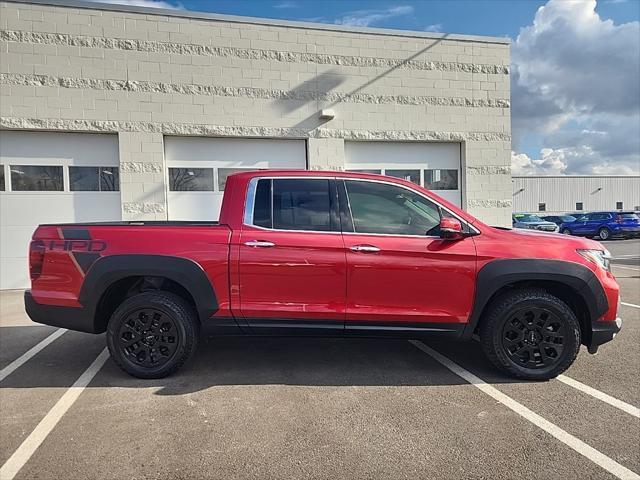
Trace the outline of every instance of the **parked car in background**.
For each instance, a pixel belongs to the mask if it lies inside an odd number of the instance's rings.
[[[514,228],[538,230],[549,232],[555,232],[559,231],[558,225],[550,221],[544,220],[536,215],[523,213],[515,213],[512,218],[512,224]]]
[[[605,240],[615,237],[629,238],[636,237],[640,237],[640,218],[635,212],[617,212],[594,212],[586,214],[570,222],[560,224],[560,233],[581,236],[594,236],[601,240]]]
[[[546,216],[542,217],[542,219],[547,221],[552,222],[559,226],[563,223],[568,223],[572,222],[576,220],[576,217],[571,215],[549,215],[551,216]]]

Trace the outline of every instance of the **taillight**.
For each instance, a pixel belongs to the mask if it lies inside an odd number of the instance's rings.
[[[616,223],[620,224],[623,223],[623,217],[620,215],[616,215]]]
[[[36,280],[41,274],[44,261],[45,247],[43,240],[33,240],[30,244],[29,255],[29,259],[30,277],[32,281]]]

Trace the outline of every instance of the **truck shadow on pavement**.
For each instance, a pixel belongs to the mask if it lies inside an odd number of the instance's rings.
[[[346,386],[430,386],[463,385],[467,383],[406,340],[399,339],[328,338],[294,337],[222,337],[202,342],[193,360],[172,376],[157,380],[139,380],[121,371],[110,358],[88,387],[157,388],[156,395],[182,395],[223,386],[268,385],[341,387]],[[0,388],[25,388],[70,387],[106,345],[104,335],[92,335],[75,332],[67,332],[1,382]],[[427,344],[489,383],[508,383],[519,382],[500,373],[486,360],[477,342],[435,342],[426,340]],[[35,327],[3,327],[0,334],[6,342],[14,338],[24,339],[25,333],[18,330]],[[34,341],[29,345],[24,345],[23,352],[38,342]],[[5,359],[4,366],[14,359]]]

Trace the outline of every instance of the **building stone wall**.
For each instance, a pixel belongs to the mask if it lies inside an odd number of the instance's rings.
[[[115,6],[99,6],[77,2],[4,2],[0,3],[0,128],[9,129],[119,133],[120,145],[122,206],[124,219],[163,219],[167,216],[163,135],[182,135],[287,138],[307,138],[309,169],[339,169],[344,167],[344,140],[453,141],[463,144],[463,207],[491,224],[508,225],[512,198],[510,169],[509,44],[499,39],[298,24]],[[334,109],[335,119],[320,120],[320,109]]]

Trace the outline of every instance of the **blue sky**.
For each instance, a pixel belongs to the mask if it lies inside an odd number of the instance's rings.
[[[595,173],[640,174],[640,0],[408,0],[402,1],[366,0],[105,0],[111,3],[166,7],[227,14],[361,26],[507,37],[511,38],[512,164],[514,172],[524,174],[591,174]]]
[[[449,33],[471,34],[515,37],[521,27],[531,23],[537,9],[547,2],[536,0],[432,0],[391,2],[384,0],[185,0],[179,1],[166,0],[168,4],[180,5],[189,10],[282,19],[312,21],[327,23],[338,23],[346,19],[360,19],[368,22],[369,26],[416,30],[420,31],[437,29]],[[640,19],[640,2],[636,0],[619,1],[613,0],[599,2],[596,10],[601,16],[612,19],[617,23],[625,23]],[[402,7],[412,7],[406,14],[402,14]],[[394,15],[393,8],[401,11]]]

